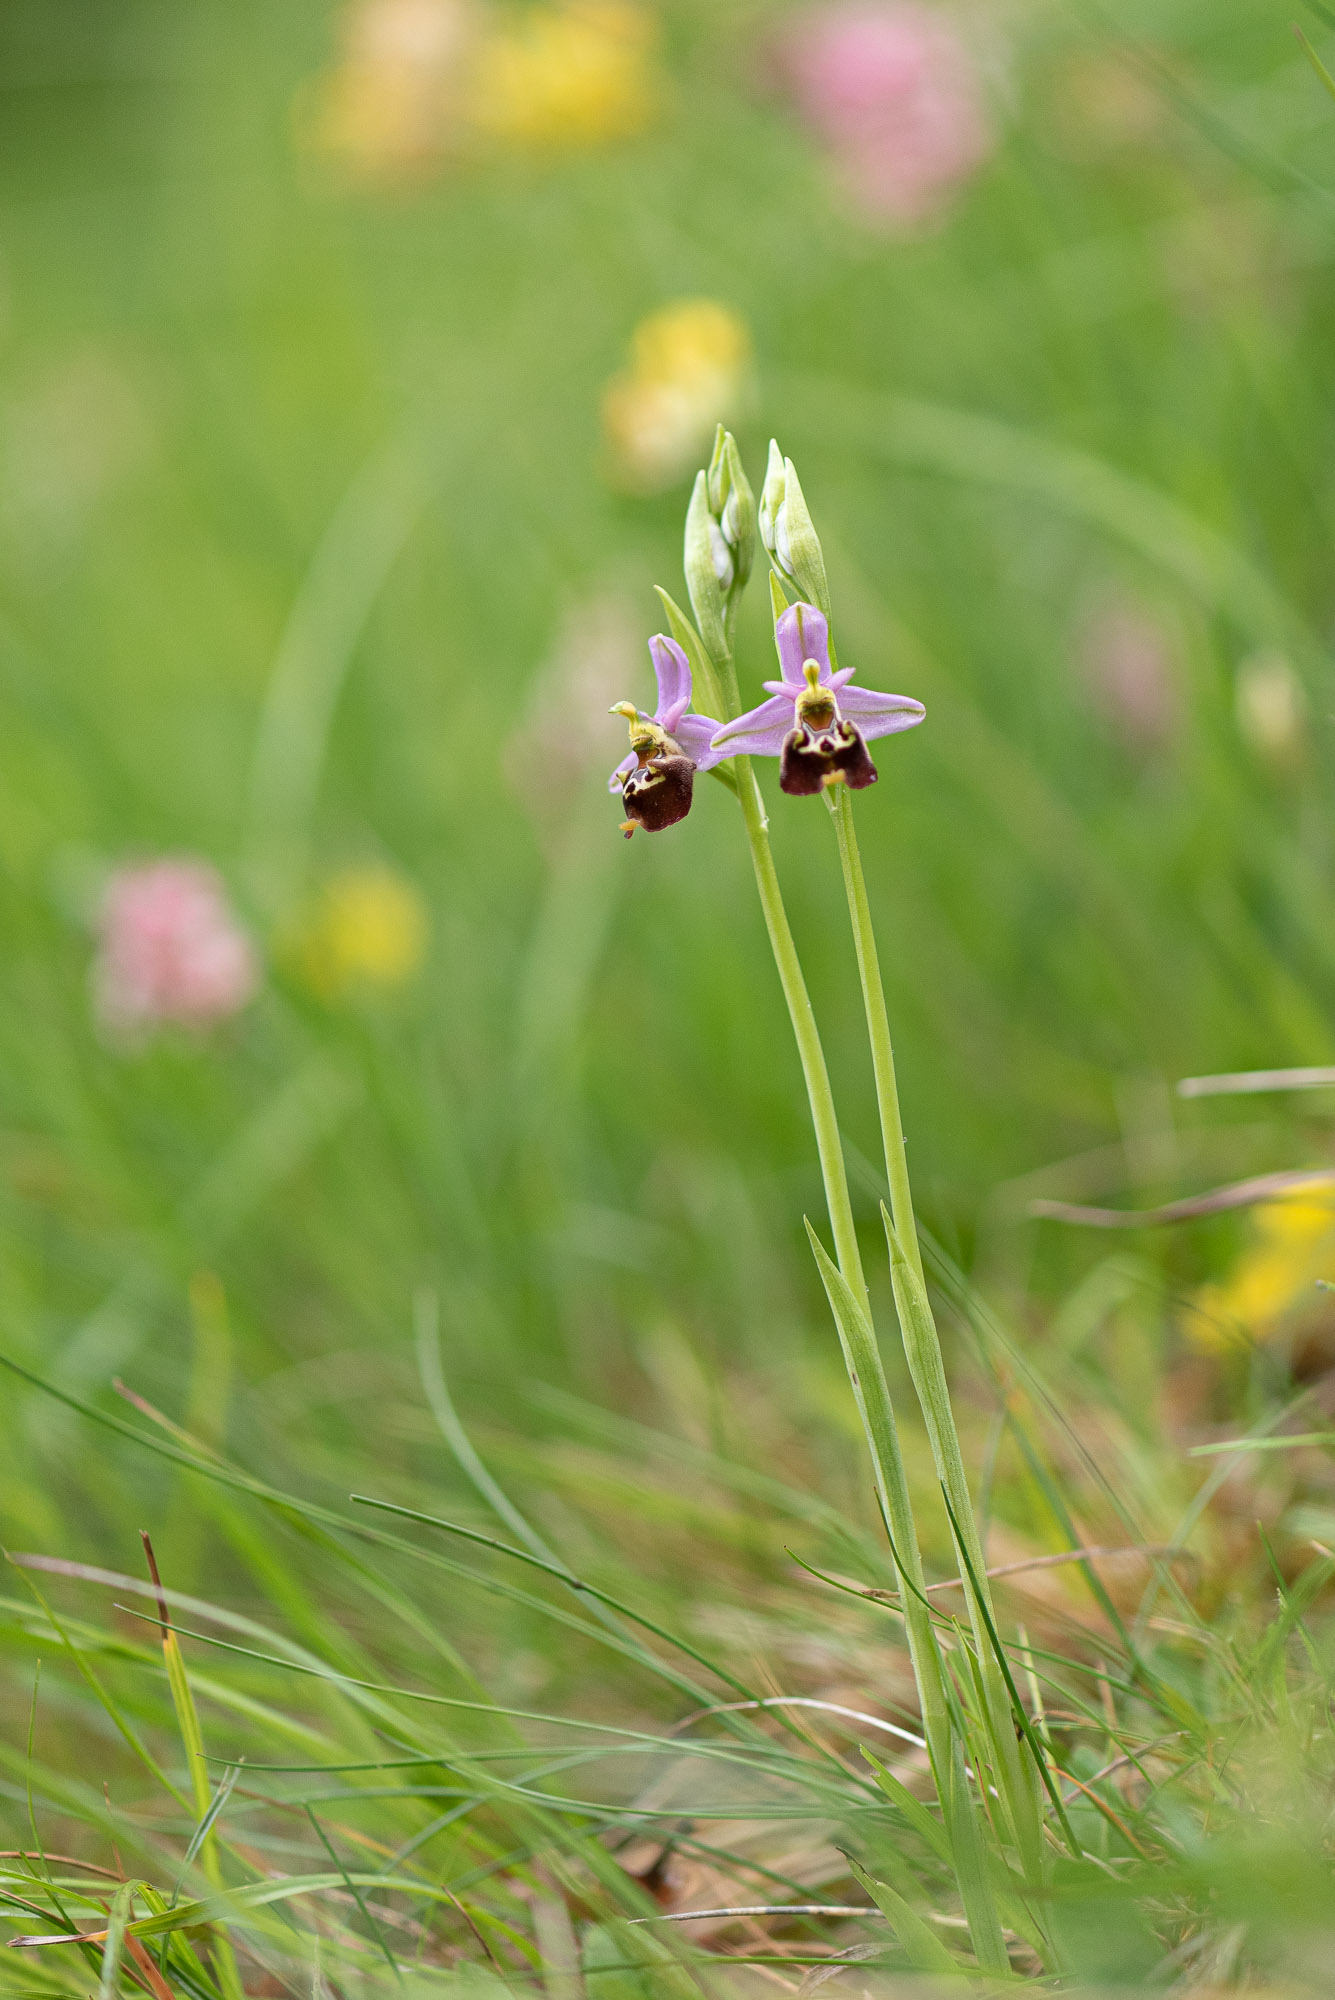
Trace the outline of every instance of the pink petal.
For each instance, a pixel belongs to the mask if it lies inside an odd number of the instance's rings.
[[[820,669],[821,684],[829,684],[831,673],[828,646],[828,625],[823,615],[815,605],[799,603],[789,607],[776,622],[775,635],[784,681],[800,688],[805,685],[804,664],[807,659],[815,660]]]
[[[774,697],[723,727],[715,737],[713,747],[723,757],[739,754],[779,756],[783,741],[794,725],[794,706],[791,694],[786,693]]]
[[[870,740],[912,728],[924,719],[926,711],[921,703],[910,697],[847,686],[839,693],[840,712],[856,725],[865,739]]]
[[[666,720],[667,713],[674,709],[678,720],[689,706],[692,690],[691,669],[685,652],[676,641],[665,635],[657,635],[648,641],[658,685],[658,700],[655,716],[662,726],[670,728]]]
[[[696,714],[690,714],[683,717],[671,733],[686,755],[694,761],[699,771],[707,771],[728,753],[712,749],[712,740],[721,726],[716,720]]]

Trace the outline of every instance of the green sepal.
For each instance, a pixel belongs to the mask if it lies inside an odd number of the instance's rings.
[[[830,621],[831,603],[823,553],[793,462],[783,457],[775,440],[771,440],[768,468],[758,512],[760,533],[771,561],[786,586],[791,586],[799,597],[816,605]]]
[[[793,462],[789,458],[785,463],[786,482],[784,504],[788,538],[790,572],[807,600],[816,604],[829,621],[832,617],[831,600],[821,544],[813,523]]]

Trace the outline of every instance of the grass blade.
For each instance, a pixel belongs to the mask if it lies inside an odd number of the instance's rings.
[[[219,1889],[224,1885],[221,1864],[210,1830],[225,1799],[220,1786],[217,1804],[212,1797],[202,1733],[181,1647],[169,1618],[156,1559],[148,1532],[140,1533],[157,1600],[160,1631],[170,1693],[185,1754],[196,1809],[200,1822],[197,1840],[191,1841],[212,1886]],[[226,2000],[245,2000],[231,1943],[221,1932],[215,1946],[219,1982]]]
[[[973,1586],[969,1594],[970,1616],[983,1690],[983,1709],[997,1781],[1027,1872],[1040,1880],[1042,1852],[1035,1795],[1017,1748],[1009,1693],[1004,1683],[1005,1668],[993,1651],[994,1620],[985,1573],[987,1567],[957,1432],[937,1329],[924,1283],[905,1252],[888,1209],[882,1201],[881,1213],[890,1255],[892,1283],[906,1357],[923,1414],[960,1561]]]
[[[942,1941],[897,1890],[874,1876],[850,1855],[845,1856],[854,1877],[872,1898],[895,1932],[912,1968],[917,1971],[956,1978],[962,1977],[962,1970]]]
[[[348,1873],[311,1808],[306,1802],[305,1810],[311,1826],[340,1875],[348,1892],[352,1897],[380,1951],[399,1985],[403,1983],[401,1969],[386,1940],[381,1927],[372,1916],[357,1885]]]
[[[133,1901],[134,1885],[126,1882],[117,1892],[111,1906],[105,1943],[103,1948],[97,2000],[114,2000],[120,1991],[119,1970],[124,1947],[126,1926]]]
[[[1328,93],[1335,99],[1335,81],[1301,27],[1295,23],[1292,28],[1301,49]]]

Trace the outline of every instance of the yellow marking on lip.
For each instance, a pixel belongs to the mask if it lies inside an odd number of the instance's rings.
[[[802,666],[807,685],[805,691],[796,698],[795,711],[798,719],[807,725],[822,729],[836,718],[838,711],[833,691],[820,684],[820,666],[813,660],[806,660]]]

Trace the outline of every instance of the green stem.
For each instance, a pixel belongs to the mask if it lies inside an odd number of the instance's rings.
[[[763,800],[749,757],[735,758],[737,788],[763,914],[798,1048],[815,1134],[838,1267],[871,1332],[871,1310],[856,1232],[836,1111],[821,1039],[786,912],[772,854]],[[939,1656],[923,1594],[924,1580],[917,1536],[891,1399],[873,1334],[868,1355],[848,1358],[859,1406],[863,1411],[877,1482],[902,1579],[905,1618],[928,1739],[943,1787],[948,1773],[948,1722]],[[740,709],[735,666],[731,656],[718,665],[724,699],[732,715]]]
[[[954,1739],[943,1665],[932,1625],[912,1507],[893,1406],[875,1333],[849,1194],[841,1139],[823,1048],[782,897],[770,845],[764,804],[749,757],[735,758],[737,789],[765,922],[798,1047],[817,1144],[838,1269],[849,1294],[849,1310],[841,1311],[827,1278],[849,1375],[869,1446],[876,1484],[901,1588],[901,1603],[933,1775],[953,1845],[960,1836],[959,1813],[968,1809],[956,1795],[956,1768],[961,1762]],[[980,1963],[1007,1964],[990,1890],[984,1881],[981,1891],[964,1869],[958,1878]],[[741,710],[735,664],[731,653],[711,661],[729,717]],[[883,1046],[890,1053],[888,1023]],[[865,935],[871,938],[869,913]]]
[[[735,759],[739,797],[764,919],[798,1048],[812,1118],[838,1266],[864,1313],[869,1313],[869,1300],[853,1217],[846,1170],[828,1071],[816,1021],[782,898],[768,836],[768,824],[762,797],[749,758],[739,756]]]
[[[983,1548],[954,1416],[939,1338],[927,1293],[915,1220],[884,989],[849,791],[842,785],[831,804],[862,986],[890,1196],[892,1275],[906,1353],[939,1476],[946,1493],[962,1568],[974,1584],[968,1593],[971,1623],[986,1701],[986,1715],[998,1779],[1018,1847],[1031,1867],[1040,1865],[1041,1843],[1033,1778],[1017,1747],[1010,1698],[995,1649],[995,1622]]]
[[[869,1035],[892,1218],[901,1243],[920,1280],[925,1281],[916,1227],[890,1030],[874,932],[853,815],[852,799],[847,787],[839,785],[831,805],[851,918]]]
[[[949,1768],[949,1725],[940,1660],[924,1595],[925,1581],[894,1411],[872,1327],[871,1311],[857,1239],[836,1112],[820,1036],[784,906],[771,851],[763,802],[749,758],[736,758],[738,790],[764,916],[799,1051],[816,1138],[838,1267],[862,1316],[867,1338],[845,1354],[871,1449],[876,1482],[901,1579],[903,1609],[932,1761],[944,1797]]]

